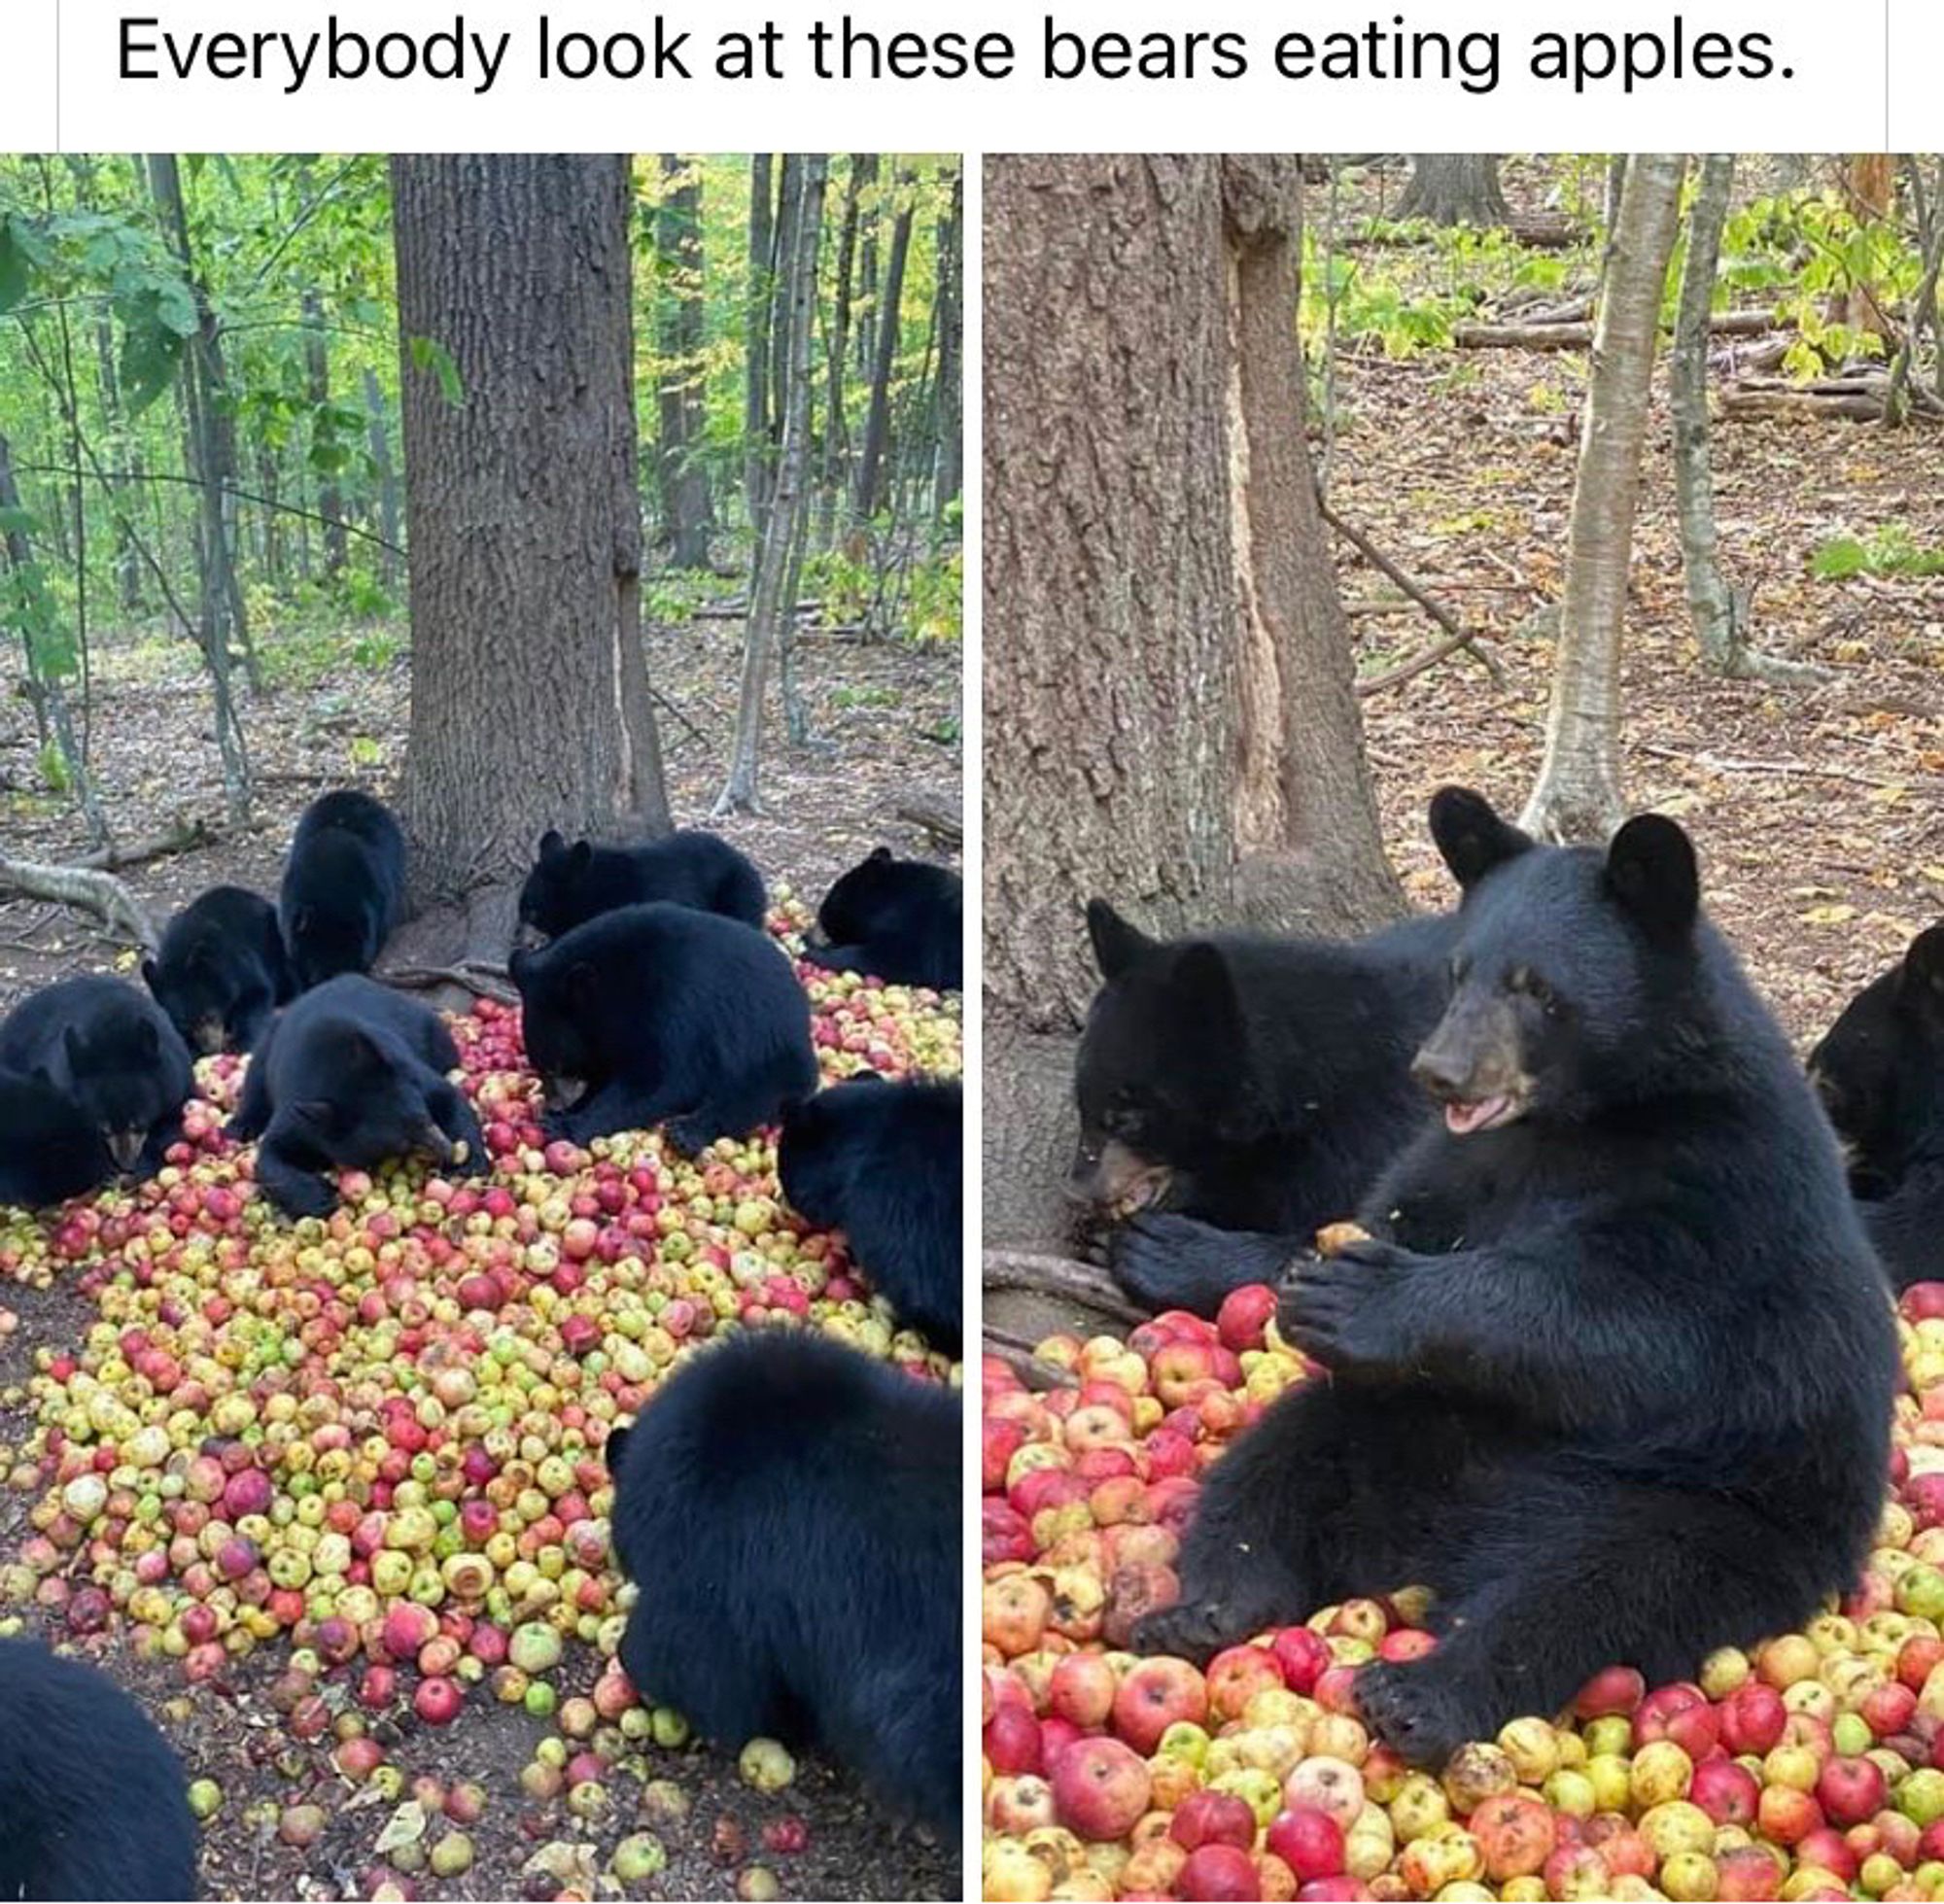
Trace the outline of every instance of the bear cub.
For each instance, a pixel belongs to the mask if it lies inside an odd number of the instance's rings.
[[[445,1076],[461,1063],[449,1030],[434,1012],[360,975],[344,975],[306,992],[277,1018],[247,1071],[239,1105],[225,1133],[237,1142],[259,1139],[255,1178],[276,1207],[294,1217],[326,1215],[337,1205],[337,1189],[329,1172],[344,1168],[370,1169],[389,1159],[427,1154],[447,1169],[472,1176],[486,1169],[483,1136],[471,1103]]]
[[[767,899],[762,876],[748,857],[719,836],[700,829],[677,831],[665,839],[633,848],[597,847],[584,840],[569,845],[558,831],[549,830],[539,842],[538,856],[521,890],[518,912],[521,926],[541,939],[552,939],[598,916],[631,904],[667,902],[719,915],[760,929],[765,923]]]
[[[1145,1209],[1166,1209],[1225,1229],[1304,1235],[1354,1213],[1381,1171],[1427,1119],[1427,1104],[1410,1078],[1411,1057],[1442,1009],[1444,965],[1456,927],[1451,916],[1411,919],[1352,944],[1224,931],[1171,941],[1152,939],[1097,898],[1087,906],[1088,930],[1103,983],[1091,1006],[1077,1056],[1074,1084],[1081,1130],[1067,1194],[1087,1216],[1118,1223]],[[1121,1230],[1109,1236],[1108,1265],[1131,1298],[1152,1310],[1182,1308],[1212,1318],[1232,1285],[1224,1277],[1191,1275],[1191,1261],[1158,1258]]]
[[[134,1702],[97,1670],[25,1640],[0,1639],[0,1899],[190,1900],[196,1895],[196,1828],[189,1806],[184,1770],[169,1745]]]
[[[1944,1278],[1944,924],[1920,933],[1899,964],[1874,981],[1854,998],[1810,1056],[1809,1071],[1848,1155],[1850,1184],[1886,1271],[1899,1292],[1918,1281]]]
[[[26,997],[0,1024],[0,1071],[42,1081],[75,1108],[91,1128],[100,1147],[100,1183],[119,1173],[153,1174],[181,1131],[181,1111],[193,1090],[192,1062],[187,1046],[158,1005],[137,988],[110,976],[88,975],[60,981]]]
[[[948,990],[962,987],[962,881],[952,869],[926,861],[897,858],[883,845],[833,883],[819,909],[816,928],[806,944],[805,958],[827,969],[850,970],[875,976],[885,982]]]
[[[858,1774],[886,1803],[956,1844],[960,1796],[960,1403],[956,1395],[815,1333],[769,1328],[696,1352],[667,1379],[631,1428],[609,1432],[605,1456],[615,1485],[611,1536],[618,1560],[639,1590],[619,1649],[624,1669],[642,1695],[677,1707],[705,1737],[733,1748],[757,1735],[816,1747]]]
[[[663,902],[606,913],[537,951],[515,950],[508,967],[522,997],[525,1048],[547,1091],[546,1133],[583,1144],[610,1132],[665,1126],[668,1139],[685,1154],[777,1122],[785,1104],[815,1091],[819,1074],[811,1041],[809,1002],[784,952],[765,934],[735,920]]]
[[[1137,1647],[1201,1656],[1329,1603],[1418,1582],[1434,1591],[1435,1652],[1360,1669],[1355,1697],[1373,1731],[1411,1762],[1436,1763],[1517,1714],[1557,1711],[1598,1668],[1623,1661],[1656,1683],[1691,1676],[1709,1651],[1794,1627],[1858,1576],[1881,1511],[1899,1356],[1882,1278],[1849,1195],[1831,1131],[1781,1032],[1700,908],[1695,854],[1679,825],[1651,814],[1629,820],[1606,848],[1539,847],[1472,792],[1444,789],[1431,809],[1436,843],[1463,889],[1444,1012],[1412,1063],[1419,1085],[1441,1109],[1380,1179],[1361,1213],[1371,1236],[1324,1262],[1299,1260],[1305,1237],[1284,1239],[1279,1328],[1331,1374],[1289,1391],[1209,1471],[1180,1556],[1180,1601],[1137,1625]],[[1158,1244],[1227,1251],[1237,1241],[1174,1216],[1144,1217]]]
[[[817,1228],[844,1229],[852,1260],[890,1303],[900,1322],[920,1332],[931,1345],[956,1358],[961,1347],[962,1184],[962,1090],[958,1083],[885,1081],[869,1071],[785,1108],[778,1147],[778,1176],[785,1199],[796,1212]]]
[[[295,995],[276,909],[263,897],[240,887],[226,885],[209,889],[175,916],[165,931],[156,955],[142,962],[143,980],[193,1053],[251,1051],[277,1007]]]
[[[322,796],[305,810],[295,832],[280,890],[279,918],[295,991],[305,991],[340,974],[369,972],[403,913],[405,844],[397,820],[381,801],[358,789],[339,789]]]

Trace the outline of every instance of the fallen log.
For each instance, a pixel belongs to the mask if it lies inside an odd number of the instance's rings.
[[[1561,312],[1548,312],[1518,321],[1464,323],[1453,327],[1453,346],[1463,349],[1506,348],[1535,350],[1585,349],[1592,345],[1594,325],[1585,318],[1568,318]],[[1719,312],[1710,321],[1711,335],[1761,336],[1781,326],[1780,314],[1772,310]]]
[[[964,833],[962,814],[945,802],[930,796],[913,794],[902,796],[894,802],[892,812],[897,818],[917,826],[950,848],[962,848]]]
[[[108,871],[87,866],[55,866],[0,858],[0,896],[10,892],[52,901],[91,912],[117,933],[134,941],[144,952],[153,952],[159,945],[159,936],[145,906],[129,887]]]

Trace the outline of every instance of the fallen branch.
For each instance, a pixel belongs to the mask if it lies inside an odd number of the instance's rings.
[[[988,1325],[983,1332],[984,1352],[1008,1366],[1028,1388],[1042,1392],[1053,1389],[1079,1387],[1079,1377],[1071,1370],[1034,1354],[1035,1345],[1024,1338]]]
[[[1944,782],[1922,775],[1894,780],[1841,768],[1797,761],[1732,758],[1642,743],[1638,750],[1652,756],[1683,761],[1716,773],[1747,773],[1771,776],[1825,779],[1873,788],[1941,786]]]
[[[111,844],[84,856],[76,865],[88,870],[115,871],[212,846],[226,838],[226,830],[199,818],[181,818],[164,832],[126,847]]]
[[[16,892],[91,911],[120,935],[132,940],[145,952],[155,952],[160,940],[143,902],[113,873],[87,866],[53,866],[0,858],[0,893]]]
[[[1319,492],[1317,504],[1325,521],[1355,547],[1361,555],[1445,629],[1447,639],[1407,663],[1357,687],[1358,696],[1365,698],[1420,673],[1460,648],[1469,650],[1485,670],[1495,686],[1504,687],[1505,675],[1496,658],[1484,647],[1480,635],[1464,627],[1450,611],[1371,542],[1366,535],[1338,515]]]
[[[988,1291],[1019,1291],[1081,1307],[1131,1328],[1149,1320],[1148,1313],[1132,1303],[1103,1269],[1071,1259],[1030,1252],[1002,1250],[986,1252],[983,1259],[983,1282]]]
[[[1453,346],[1463,349],[1510,348],[1542,351],[1589,348],[1593,339],[1593,325],[1589,318],[1567,318],[1561,313],[1549,312],[1516,322],[1487,322],[1459,324],[1452,329]],[[1710,321],[1711,335],[1760,336],[1781,327],[1781,315],[1773,310],[1718,312]]]
[[[434,989],[450,986],[503,1004],[517,1005],[521,996],[503,968],[469,960],[454,966],[405,966],[377,970],[372,976],[379,982],[399,989]]]
[[[893,802],[893,814],[896,818],[915,825],[951,848],[962,848],[964,834],[962,814],[944,803],[922,795],[905,795]]]

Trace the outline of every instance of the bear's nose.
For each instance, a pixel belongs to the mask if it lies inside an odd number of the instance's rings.
[[[1441,1101],[1461,1100],[1465,1094],[1466,1073],[1449,1056],[1428,1047],[1419,1052],[1411,1063],[1410,1072],[1413,1082],[1428,1094]]]

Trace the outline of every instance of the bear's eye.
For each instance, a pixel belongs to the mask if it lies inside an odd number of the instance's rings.
[[[1552,989],[1541,977],[1530,969],[1522,966],[1513,969],[1507,979],[1507,987],[1513,994],[1529,998],[1548,1011],[1556,1001]]]

